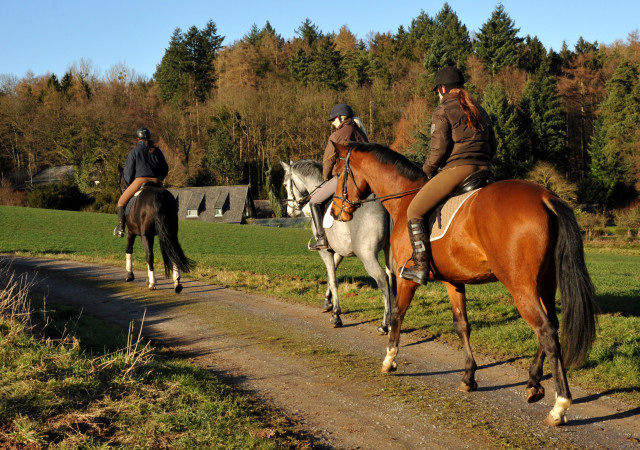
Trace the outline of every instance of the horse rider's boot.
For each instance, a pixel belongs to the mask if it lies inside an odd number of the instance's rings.
[[[323,222],[323,204],[315,203],[310,203],[310,209],[312,214],[312,218],[316,232],[315,233],[315,237],[316,241],[315,244],[309,244],[308,249],[313,251],[317,251],[330,248],[324,231]]]
[[[413,251],[412,258],[414,265],[410,267],[404,267],[399,275],[403,278],[421,284],[426,284],[429,278],[429,262],[430,244],[421,219],[410,219],[408,223],[408,229]]]
[[[118,224],[115,228],[113,234],[116,236],[120,237],[124,237],[125,225],[126,221],[125,220],[125,207],[123,206],[118,206],[117,209],[118,220]]]

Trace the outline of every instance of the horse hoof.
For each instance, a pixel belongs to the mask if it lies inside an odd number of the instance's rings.
[[[527,403],[533,403],[538,401],[545,397],[545,393],[544,389],[541,385],[540,387],[530,387],[526,389],[526,395],[527,395],[526,399]]]
[[[181,293],[183,289],[183,286],[180,284],[178,284],[174,286],[174,292],[177,294]]]
[[[156,285],[155,284],[151,284],[148,286],[149,290],[154,290],[156,289]]]
[[[477,390],[477,382],[474,380],[471,385],[468,384],[463,381],[461,381],[459,385],[458,390],[462,392],[472,392]]]
[[[333,305],[332,302],[326,299],[325,300],[322,306],[322,312],[328,312],[332,310],[333,309]]]
[[[567,423],[567,419],[565,414],[560,415],[562,416],[556,417],[550,413],[549,413],[544,421],[546,425],[555,427],[563,425]]]
[[[382,336],[388,334],[388,327],[386,326],[381,326],[377,328],[377,334]]]
[[[343,323],[340,317],[340,316],[333,315],[330,322],[334,328],[338,328],[343,326]]]
[[[381,371],[383,373],[389,373],[397,370],[397,364],[395,361],[390,364],[383,364]]]
[[[132,281],[135,279],[134,274],[133,272],[128,272],[125,279],[127,282]]]

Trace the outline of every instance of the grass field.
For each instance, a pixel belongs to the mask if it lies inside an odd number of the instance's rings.
[[[320,306],[325,290],[325,269],[319,257],[305,248],[311,235],[309,230],[215,224],[180,221],[180,240],[186,254],[198,263],[192,276],[218,284]],[[601,313],[598,318],[598,336],[591,353],[582,367],[569,370],[569,383],[574,383],[636,403],[640,402],[640,245],[626,244],[619,249],[595,245],[587,247],[586,260],[594,284]],[[31,209],[0,206],[0,252],[74,259],[120,265],[124,268],[124,240],[111,236],[115,221],[115,215]],[[538,344],[529,326],[520,318],[506,289],[498,283],[467,287],[468,311],[472,329],[472,344],[475,351],[518,359],[518,364],[529,365]],[[454,332],[449,302],[444,287],[438,283],[432,283],[419,289],[404,321],[403,330],[457,344],[458,339]],[[381,297],[359,260],[348,257],[339,268],[341,303],[344,312],[379,321],[382,314]],[[134,250],[134,264],[141,270],[144,266],[144,253],[138,241]],[[157,261],[160,253],[156,242]]]

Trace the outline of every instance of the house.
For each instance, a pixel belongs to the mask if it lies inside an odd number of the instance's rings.
[[[250,191],[249,186],[210,186],[206,187],[191,187],[168,189],[176,197],[178,204],[178,218],[184,220],[197,220],[210,222],[231,223],[246,223],[246,219],[256,217],[256,211]]]

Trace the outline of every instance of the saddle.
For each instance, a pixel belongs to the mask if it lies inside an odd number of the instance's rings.
[[[493,170],[482,170],[473,173],[463,180],[456,188],[453,193],[442,202],[433,210],[428,219],[428,234],[430,235],[435,223],[437,222],[438,228],[442,228],[442,212],[443,208],[448,201],[455,197],[460,196],[475,190],[486,186],[495,182],[495,176]]]
[[[129,200],[125,208],[125,215],[128,215],[130,211],[135,203],[139,195],[145,188],[150,187],[162,187],[162,186],[156,183],[152,182],[149,181],[142,184],[140,187]]]

